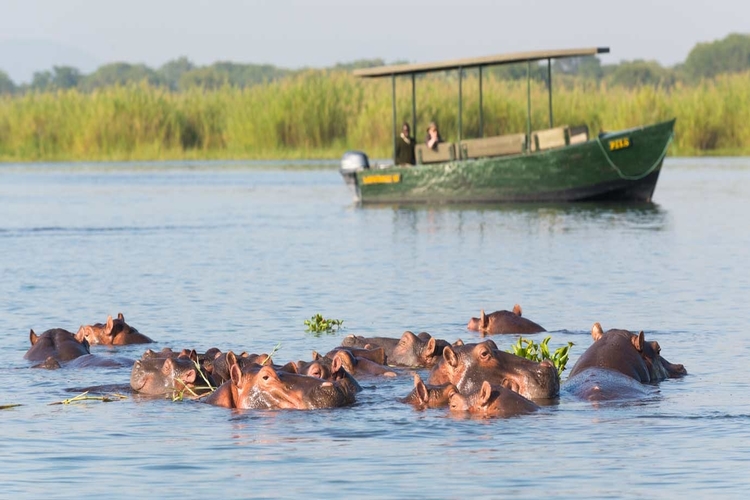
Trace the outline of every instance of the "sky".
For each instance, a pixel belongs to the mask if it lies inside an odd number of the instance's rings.
[[[750,33],[750,0],[557,0],[457,1],[433,0],[318,1],[310,0],[115,0],[2,0],[0,12],[0,66],[16,83],[29,82],[34,71],[49,69],[54,65],[72,65],[87,74],[103,64],[114,62],[144,63],[153,68],[183,55],[200,66],[221,60],[243,63],[267,63],[286,68],[323,67],[364,58],[425,62],[532,50],[607,46],[612,53],[600,56],[604,64],[636,59],[655,60],[668,67],[683,61],[696,43],[720,39],[733,32]]]

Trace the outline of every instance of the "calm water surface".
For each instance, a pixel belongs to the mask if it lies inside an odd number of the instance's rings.
[[[652,205],[513,205],[462,207],[356,207],[334,166],[220,163],[0,165],[0,405],[21,404],[0,412],[0,490],[3,497],[291,497],[519,497],[742,498],[750,491],[750,353],[748,299],[750,295],[750,159],[667,159]],[[162,347],[268,352],[280,341],[277,361],[309,359],[312,350],[327,351],[347,334],[399,336],[404,330],[425,331],[449,340],[479,338],[464,325],[481,310],[509,309],[520,302],[526,315],[551,331],[553,347],[574,341],[569,367],[591,343],[591,324],[646,331],[647,339],[658,340],[667,359],[685,365],[690,376],[662,383],[656,396],[640,402],[593,405],[564,396],[539,414],[504,420],[452,419],[444,409],[418,412],[396,401],[412,388],[412,376],[377,383],[366,381],[354,407],[326,411],[235,412],[198,403],[132,398],[119,402],[48,405],[76,394],[67,390],[98,384],[128,384],[129,369],[31,370],[22,356],[29,346],[28,332],[60,327],[74,331],[118,312]],[[340,334],[316,337],[304,331],[303,321],[316,313],[345,320]],[[139,357],[145,347],[95,348],[95,354]],[[517,337],[494,338],[507,348]]]

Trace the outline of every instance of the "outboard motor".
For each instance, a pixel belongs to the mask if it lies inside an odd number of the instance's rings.
[[[371,168],[370,167],[367,155],[361,151],[346,151],[343,156],[341,162],[340,172],[346,183],[354,192],[357,196],[356,173],[358,171]]]

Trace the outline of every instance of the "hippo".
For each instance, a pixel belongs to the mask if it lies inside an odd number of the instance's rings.
[[[235,355],[231,350],[225,353],[216,352],[213,359],[204,359],[204,366],[207,372],[212,374],[214,380],[220,385],[230,379],[230,359],[234,359],[239,364],[241,368],[255,364],[263,365],[268,364],[278,370],[293,373],[299,373],[297,365],[291,361],[283,366],[272,364],[272,359],[267,353],[259,354],[250,354],[243,352],[239,355]]]
[[[447,341],[433,338],[428,332],[422,332],[417,335],[410,331],[405,331],[400,338],[378,337],[369,338],[350,335],[342,341],[342,347],[375,348],[382,347],[386,354],[386,364],[391,366],[410,367],[431,367],[436,363],[445,347],[450,345]]]
[[[530,334],[543,332],[547,331],[536,323],[526,318],[522,317],[522,310],[520,305],[516,304],[511,312],[506,310],[496,311],[487,315],[481,310],[480,318],[472,317],[466,327],[470,330],[481,332],[483,336],[493,334]]]
[[[494,385],[502,385],[530,399],[549,399],[557,397],[559,393],[559,376],[553,363],[548,360],[536,362],[496,349],[494,342],[486,341],[479,343],[445,348],[441,359],[430,372],[428,383],[438,385],[448,382],[453,383],[463,395],[479,390],[483,381],[488,381]]]
[[[355,389],[345,378],[334,382],[324,381],[314,377],[277,371],[271,366],[252,365],[243,369],[236,362],[230,364],[230,380],[224,383],[205,400],[206,403],[227,408],[250,409],[315,409],[346,406],[355,403]]]
[[[60,328],[46,330],[40,335],[36,335],[32,328],[29,337],[31,346],[24,356],[25,359],[35,362],[39,361],[43,361],[47,368],[54,366],[53,360],[57,362],[57,368],[60,363],[69,361],[78,357],[90,354],[89,343],[84,339],[80,341],[76,339],[75,335],[68,331]]]
[[[355,356],[348,349],[340,349],[336,351],[332,360],[333,366],[341,366],[347,372],[353,376],[358,377],[377,376],[396,377],[397,373],[385,365],[379,364],[367,358]]]
[[[594,342],[578,359],[565,383],[565,390],[581,398],[596,401],[626,398],[637,398],[649,393],[648,387],[643,384],[653,384],[668,378],[676,378],[684,376],[688,373],[682,364],[672,364],[660,355],[661,349],[656,341],[646,342],[644,332],[640,331],[637,335],[627,330],[613,329],[604,332],[600,324],[594,323],[591,333]]]
[[[452,395],[458,392],[457,388],[453,384],[449,383],[438,385],[429,385],[424,383],[419,375],[415,373],[414,378],[414,388],[409,395],[404,398],[400,399],[401,402],[411,404],[418,410],[429,408],[437,408],[447,406]]]
[[[299,374],[304,375],[311,376],[325,381],[334,382],[341,379],[347,379],[349,384],[355,389],[355,392],[360,392],[362,388],[354,377],[350,372],[346,371],[342,363],[342,357],[331,358],[323,357],[313,351],[314,357],[313,361],[306,362],[301,360],[296,363]]]
[[[207,373],[199,371],[198,357],[194,350],[188,356],[166,357],[167,358],[151,357],[138,360],[134,363],[131,373],[130,385],[133,390],[142,394],[156,396],[186,394],[196,396],[212,389],[216,385]]]
[[[480,390],[465,396],[461,393],[455,392],[450,396],[449,405],[451,412],[467,412],[473,415],[488,417],[492,416],[507,417],[531,413],[541,409],[538,405],[506,387],[491,384],[485,380],[482,384]]]
[[[92,345],[96,344],[111,345],[124,345],[148,343],[154,342],[150,338],[142,334],[136,329],[127,324],[122,313],[118,313],[117,319],[113,319],[112,316],[108,316],[105,324],[97,323],[93,325],[85,325],[81,326],[76,334],[76,338],[80,341],[85,339]]]
[[[381,365],[386,365],[387,363],[385,351],[382,347],[372,348],[368,349],[364,348],[338,346],[326,353],[325,357],[332,359],[335,357],[337,351],[344,349],[347,350],[357,357],[369,359],[369,360]],[[313,359],[316,359],[319,354],[315,351],[313,351]]]

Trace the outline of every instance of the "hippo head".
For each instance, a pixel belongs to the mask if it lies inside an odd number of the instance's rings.
[[[145,343],[149,343],[153,342],[150,338],[142,334],[136,329],[127,324],[122,313],[118,313],[117,319],[113,319],[111,315],[107,317],[106,324],[82,325],[75,336],[79,341],[85,338],[90,344],[119,345],[124,345]]]
[[[24,356],[24,358],[30,361],[46,361],[50,356],[59,362],[65,362],[90,353],[89,343],[84,339],[79,342],[72,333],[66,330],[57,328],[45,331],[39,336],[31,329],[29,334],[29,338],[31,346]]]
[[[642,362],[641,369],[636,371],[640,374],[640,380],[645,383],[652,382],[656,382],[670,378],[676,378],[684,376],[688,373],[682,364],[672,364],[661,356],[661,348],[657,341],[646,341],[644,332],[640,331],[637,335],[626,330],[619,330],[615,329],[604,332],[600,324],[597,321],[592,328],[592,337],[595,343],[599,341],[606,335],[614,337],[618,336],[628,341]],[[626,353],[620,352],[620,356],[627,359]]]
[[[424,383],[419,375],[415,373],[414,378],[414,388],[410,394],[400,401],[411,404],[418,409],[446,407],[451,396],[457,392],[456,388],[453,384],[449,383],[438,385],[428,385]]]
[[[298,371],[299,374],[313,377],[323,380],[333,380],[333,374],[338,372],[342,367],[342,359],[339,357],[331,358],[320,356],[318,352],[313,351],[313,361],[308,362],[302,361],[297,361]]]
[[[447,342],[441,342],[431,336],[426,332],[421,332],[418,336],[410,331],[405,331],[402,335],[392,353],[389,363],[400,366],[417,367],[432,367],[437,363]]]
[[[189,394],[194,393],[199,379],[197,360],[197,356],[193,350],[191,356],[185,356],[161,358],[154,357],[138,360],[134,363],[131,373],[131,388],[137,392],[149,395],[168,395],[185,391]]]
[[[485,379],[479,390],[466,396],[456,392],[450,397],[449,404],[451,412],[466,412],[482,416],[499,416],[506,417],[528,413],[535,411],[540,408],[535,404],[514,391],[501,386],[493,386]]]
[[[349,384],[347,378],[331,382],[308,376],[283,372],[277,372],[272,366],[255,364],[243,369],[235,361],[230,367],[231,390],[234,407],[244,409],[310,409],[340,406],[353,402],[356,390]]]
[[[467,329],[474,331],[486,332],[490,330],[490,323],[492,320],[492,314],[488,316],[482,308],[479,318],[472,317],[468,323]],[[519,304],[515,304],[511,313],[518,317],[522,317],[522,309]],[[497,311],[500,312],[507,312],[505,311]]]
[[[552,362],[546,360],[539,363],[499,350],[494,342],[487,341],[477,344],[469,344],[459,347],[447,347],[443,352],[443,360],[432,370],[430,383],[452,382],[462,394],[467,394],[478,390],[485,379],[494,385],[506,387],[529,399],[547,399],[556,397],[559,393],[559,376]]]

